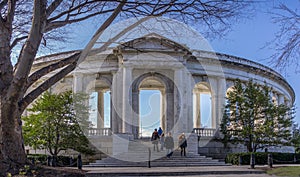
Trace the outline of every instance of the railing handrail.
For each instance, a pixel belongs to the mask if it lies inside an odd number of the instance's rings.
[[[213,137],[215,135],[216,129],[214,128],[194,128],[193,131],[193,133],[196,133],[198,137]]]
[[[111,136],[112,134],[111,129],[109,128],[89,128],[88,131],[88,136]]]

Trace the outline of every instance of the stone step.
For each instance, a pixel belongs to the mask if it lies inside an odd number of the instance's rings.
[[[158,152],[153,151],[153,144],[149,141],[144,141],[137,140],[128,142],[128,149],[124,149],[125,152],[121,152],[110,157],[100,160],[95,160],[97,161],[86,166],[87,167],[144,167],[148,165],[149,157],[149,149],[151,153],[150,160],[151,165],[156,166],[170,167],[175,166],[215,166],[219,165],[221,166],[228,165],[224,163],[226,162],[221,162],[212,158],[199,155],[200,154],[191,153],[187,152],[187,157],[181,157],[180,150],[177,149],[173,151],[173,154],[171,158],[166,158],[166,150]]]
[[[192,164],[188,163],[184,164],[180,163],[176,164],[168,164],[154,163],[150,163],[150,166],[153,167],[183,167],[200,166],[231,166],[227,164],[207,163],[202,163]],[[138,163],[136,164],[94,164],[86,165],[83,167],[147,167],[148,165],[148,163]]]
[[[125,177],[134,176],[216,176],[214,175],[223,176],[265,176],[262,174],[266,173],[262,170],[256,169],[250,169],[243,167],[237,167],[233,166],[229,167],[228,166],[224,167],[214,167],[216,166],[208,167],[209,166],[197,167],[192,166],[190,167],[180,167],[182,168],[174,167],[175,168],[165,167],[152,168],[142,167],[135,167],[119,168],[115,167],[109,168],[110,167],[104,168],[86,168],[88,171],[86,175],[88,177],[96,177],[117,176],[121,176]]]
[[[206,162],[200,161],[176,161],[178,160],[175,161],[171,159],[166,159],[168,160],[158,161],[152,161],[150,162],[151,166],[164,167],[166,167],[171,166],[169,167],[178,166],[225,166],[230,164],[225,164],[224,162],[214,161],[204,161]],[[121,161],[115,162],[117,161],[113,162],[103,162],[89,163],[91,164],[84,166],[87,167],[124,167],[135,166],[140,167],[147,166],[148,164],[148,162],[135,162]]]
[[[98,160],[94,163],[121,163],[134,162],[132,161],[128,161],[112,159],[109,159],[105,160]],[[185,159],[174,159],[170,160],[170,159],[163,158],[163,159],[152,160],[151,162],[169,162],[171,161],[175,163],[178,162],[184,162],[187,160]],[[193,159],[195,160],[188,159],[188,162],[192,163],[205,162],[221,162],[217,160],[198,159]],[[146,162],[144,161],[134,161],[137,162]],[[224,163],[223,161],[222,163]]]
[[[126,152],[124,153],[123,153],[112,156],[113,159],[119,159],[125,161],[132,161],[136,162],[147,161],[149,160],[149,153],[145,153],[137,152],[136,153],[132,152]],[[211,159],[213,158],[197,155],[199,154],[195,155],[187,153],[187,157],[192,161],[218,161],[216,160]],[[162,159],[161,158],[166,156],[166,152],[153,152],[155,153],[151,153],[151,161],[158,159]],[[179,153],[175,151],[173,154],[172,158],[175,159],[181,160],[187,158],[185,157],[181,157],[180,155],[180,151]],[[106,160],[105,158],[104,160]]]
[[[176,166],[222,166],[229,165],[224,163],[226,162],[221,162],[215,159],[208,158],[202,157],[198,158],[192,157],[194,158],[186,157],[178,157],[174,156],[176,157],[167,158],[165,157],[156,159],[151,161],[151,166],[161,166],[166,167],[171,166],[169,167]],[[86,167],[130,167],[135,166],[140,167],[144,167],[148,165],[148,161],[144,158],[139,159],[137,158],[133,159],[129,159],[127,158],[126,160],[122,159],[118,159],[110,157],[107,158],[102,160],[98,160],[94,163],[90,163],[89,165],[86,165]]]

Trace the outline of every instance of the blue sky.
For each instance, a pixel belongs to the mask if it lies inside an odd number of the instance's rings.
[[[264,47],[267,43],[273,40],[275,36],[275,33],[280,29],[277,25],[272,22],[271,15],[267,12],[272,10],[274,6],[278,5],[279,2],[283,2],[292,8],[299,7],[300,2],[296,0],[281,1],[277,0],[269,1],[262,1],[256,5],[256,8],[252,18],[242,19],[240,22],[233,24],[232,29],[223,39],[209,40],[212,47],[216,52],[224,53],[235,56],[241,57],[269,66],[269,60],[266,59],[276,52],[274,49],[268,47]],[[87,43],[93,34],[96,30],[98,25],[95,24],[95,20],[93,20],[93,24],[90,22],[88,29],[86,23],[72,28],[74,32],[71,36],[72,36],[72,42],[74,42],[69,45],[69,49],[73,49],[82,48],[82,45]],[[291,65],[291,68],[287,68],[286,72],[281,73],[286,79],[293,88],[296,94],[296,102],[295,100],[296,107],[300,107],[300,101],[299,94],[300,86],[299,81],[300,73],[296,74],[295,70]],[[300,108],[297,108],[297,112],[295,120],[296,122],[300,123]],[[157,99],[154,93],[154,98],[146,94],[144,99],[149,100]],[[146,108],[144,113],[141,115],[148,115],[152,116]],[[199,31],[197,32],[201,33],[201,29],[196,31]],[[157,115],[152,117],[158,117]]]
[[[277,51],[273,49],[268,47],[263,47],[269,42],[273,40],[275,36],[275,34],[279,29],[278,25],[277,25],[272,22],[271,15],[267,12],[272,10],[273,6],[277,6],[279,1],[268,1],[264,3],[258,4],[255,12],[253,17],[234,25],[232,31],[228,33],[225,39],[211,41],[210,43],[212,47],[215,51],[232,55],[245,58],[254,61],[258,62],[267,66],[271,65],[270,64],[268,58]],[[300,84],[299,80],[300,76],[300,73],[296,74],[294,66],[290,66],[290,68],[287,68],[286,72],[281,72],[288,82],[293,88],[296,95],[296,99],[295,103],[297,108],[297,112],[295,120],[296,122],[300,123],[300,100],[299,96]],[[300,9],[300,1],[294,0],[290,0],[286,1],[281,1],[293,9],[298,7],[298,12]]]

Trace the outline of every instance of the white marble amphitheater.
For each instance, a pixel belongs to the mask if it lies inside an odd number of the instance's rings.
[[[272,98],[279,104],[293,104],[295,97],[293,89],[281,75],[269,67],[246,59],[224,54],[213,52],[207,41],[196,31],[177,21],[163,18],[151,18],[133,27],[137,21],[127,21],[115,24],[105,31],[95,44],[87,58],[71,73],[50,89],[54,92],[60,92],[66,90],[73,90],[74,92],[97,93],[97,119],[95,127],[89,133],[92,142],[103,151],[109,154],[117,154],[126,150],[127,140],[136,140],[140,138],[140,113],[139,108],[140,100],[139,94],[141,90],[158,90],[160,94],[160,125],[165,132],[172,132],[176,138],[179,133],[184,132],[189,135],[188,146],[189,152],[216,155],[222,152],[216,148],[222,149],[220,144],[212,142],[212,137],[219,135],[218,130],[222,115],[222,111],[225,101],[226,92],[233,86],[233,81],[238,78],[243,81],[247,81],[251,78],[256,82],[262,84],[266,83],[273,88]],[[210,117],[211,125],[207,127],[201,127],[202,123],[201,111],[208,111],[201,109],[200,94],[209,94],[211,99],[210,104]],[[77,51],[59,53],[38,58],[35,62],[33,70],[57,61],[72,54]],[[110,92],[110,127],[104,128],[104,92]],[[103,44],[108,45],[105,50],[100,49]],[[236,150],[243,151],[243,147],[238,146]],[[201,137],[199,143],[197,137]]]

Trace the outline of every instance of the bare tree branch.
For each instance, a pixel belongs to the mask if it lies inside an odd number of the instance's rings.
[[[54,29],[62,27],[68,24],[74,23],[86,20],[87,19],[98,15],[106,13],[112,12],[116,9],[109,9],[111,10],[102,11],[95,13],[87,15],[83,17],[71,20],[57,21],[52,22],[48,23],[46,28],[45,31],[46,32],[48,32]]]
[[[51,4],[51,6],[50,4],[46,11],[46,17],[48,18],[57,8],[62,2],[64,0],[54,0]]]
[[[89,6],[87,5],[91,5],[96,8],[97,4],[101,4],[100,2],[96,0],[91,0],[93,1],[85,1],[82,3],[80,3],[77,5],[75,7],[73,1],[71,5],[69,6],[71,7],[67,7],[66,6],[67,10],[65,9],[60,13],[48,19],[49,22],[51,22],[59,19],[62,18],[62,17],[67,15],[68,16],[76,16],[80,14],[87,13],[87,11],[83,12],[82,13],[82,9],[85,9],[83,8]],[[89,8],[88,8],[90,12],[93,9]],[[74,12],[74,14],[71,13]]]
[[[35,82],[42,77],[51,72],[55,70],[66,66],[72,63],[77,62],[78,58],[79,58],[80,52],[76,52],[76,53],[64,59],[52,64],[42,68],[39,70],[30,75],[30,78],[29,76],[28,81],[26,86],[26,90]]]
[[[89,52],[90,55],[95,55],[93,54],[99,53],[106,50],[109,45],[110,45],[124,35],[129,31],[133,29],[144,22],[150,18],[153,18],[150,16],[146,17],[140,19],[136,22],[131,25],[130,25],[120,32],[113,37],[111,38],[107,41],[100,47],[96,49]]]
[[[296,68],[296,73],[299,68],[300,62],[299,63],[300,51],[300,15],[297,9],[293,9],[289,7],[284,4],[280,4],[279,6],[275,7],[275,12],[270,12],[273,16],[273,22],[279,25],[280,29],[276,34],[275,39],[268,44],[266,44],[270,46],[275,49],[276,52],[270,56],[270,62],[272,65],[280,70],[286,70],[291,64]],[[300,1],[298,1],[298,2],[300,6]]]
[[[0,3],[0,13],[2,9],[7,5],[8,1],[9,0],[2,0]]]
[[[8,96],[9,96],[15,99],[19,99],[20,95],[24,94],[22,93],[23,89],[27,80],[27,78],[30,72],[32,64],[37,52],[38,51],[33,49],[38,49],[42,38],[42,31],[44,26],[45,16],[46,4],[46,0],[36,0],[34,4],[34,15],[32,28],[31,28],[29,37],[27,39],[21,51],[21,53],[18,60],[19,64],[17,65],[14,77],[13,82],[8,90]]]
[[[94,45],[96,41],[104,31],[113,21],[119,14],[127,1],[128,0],[122,0],[122,1],[115,10],[112,15],[108,18],[107,19],[96,32],[93,36],[92,38],[84,49],[80,56],[78,63],[79,65],[85,59],[91,49]]]
[[[87,55],[89,50],[90,50],[94,43],[93,44],[89,43],[86,48],[82,53],[76,53],[76,54],[61,61],[52,65],[47,66],[46,69],[42,69],[31,75],[29,79],[28,86],[31,85],[43,75],[44,75],[50,72],[50,70],[55,70],[64,66],[74,60],[71,64],[64,68],[35,89],[31,92],[26,95],[19,103],[21,110],[23,110],[35,99],[42,93],[51,87],[51,86],[64,77],[69,73],[74,70],[77,64],[85,59]],[[93,41],[93,39],[97,40],[99,36],[112,22],[117,16],[120,12],[126,1],[127,0],[123,0],[115,10],[113,14],[106,20],[93,37],[91,41]],[[84,55],[81,54],[84,53]]]
[[[15,47],[18,43],[19,42],[27,38],[29,36],[23,36],[15,39],[14,40],[10,46],[11,49]]]
[[[16,0],[12,0],[8,2],[8,8],[7,12],[6,21],[8,24],[12,24],[14,17],[15,12]]]
[[[29,93],[19,102],[21,112],[22,111],[24,111],[26,107],[40,95],[45,91],[49,89],[50,87],[63,78],[69,73],[75,69],[77,64],[77,62],[74,62],[69,65],[61,70],[53,76],[52,77],[48,79],[39,86]]]

